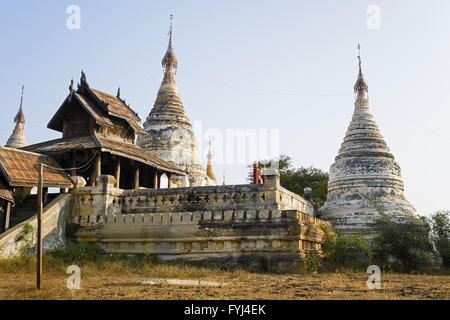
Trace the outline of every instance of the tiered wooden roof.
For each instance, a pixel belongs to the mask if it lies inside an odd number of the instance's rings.
[[[148,134],[140,127],[139,123],[141,120],[137,114],[118,96],[111,95],[90,87],[86,81],[85,73],[82,73],[81,81],[76,92],[73,89],[73,81],[70,88],[70,93],[66,99],[48,124],[47,128],[62,132],[63,130],[63,121],[68,111],[70,111],[70,103],[74,98],[94,120],[98,125],[108,127],[114,127],[110,117],[118,118],[126,121],[135,133],[135,135],[144,136]]]

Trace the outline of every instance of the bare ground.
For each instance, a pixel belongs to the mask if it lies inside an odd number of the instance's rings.
[[[0,300],[9,299],[132,299],[238,299],[361,299],[450,299],[450,275],[416,275],[387,273],[381,275],[381,290],[369,290],[366,285],[368,274],[362,273],[285,274],[253,273],[243,270],[232,270],[228,271],[188,266],[166,265],[153,265],[131,269],[116,265],[89,265],[81,268],[81,289],[72,292],[65,287],[67,276],[64,265],[48,267],[44,270],[41,290],[35,290],[36,277],[33,263],[4,262],[0,264]],[[157,279],[186,279],[218,282],[225,284],[218,287],[191,285],[156,284],[143,284],[142,280]]]

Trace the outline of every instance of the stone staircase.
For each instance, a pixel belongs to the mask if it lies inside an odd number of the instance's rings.
[[[17,203],[12,209],[9,228],[11,229],[16,225],[28,219],[37,213],[37,195],[29,195],[21,203]],[[46,203],[44,203],[44,206],[49,203],[56,198],[60,194],[48,194]]]

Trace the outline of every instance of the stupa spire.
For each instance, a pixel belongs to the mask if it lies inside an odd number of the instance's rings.
[[[172,40],[173,28],[173,16],[171,13],[170,20],[170,29],[168,34],[169,36],[169,42],[168,47],[166,53],[163,58],[162,63],[165,72],[164,76],[164,80],[170,81],[170,80],[174,81],[174,76],[176,72],[178,65],[178,64],[173,48]]]
[[[170,17],[169,41],[167,50],[162,60],[162,65],[164,72],[164,77],[162,82],[154,105],[144,125],[144,128],[154,125],[170,124],[176,121],[179,125],[189,129],[192,127],[189,120],[186,116],[175,79],[175,73],[178,63],[174,53],[172,36],[173,32],[173,27],[172,23],[173,19],[173,14]]]
[[[15,126],[11,135],[8,140],[6,144],[7,147],[17,148],[21,148],[22,147],[27,146],[27,141],[24,135],[24,127],[25,119],[23,111],[23,102],[24,90],[24,86],[22,86],[22,90],[20,102],[20,106],[18,112],[14,118]]]
[[[208,161],[207,164],[206,173],[208,176],[210,178],[215,181],[217,181],[213,170],[212,163],[211,143],[211,139],[209,142],[209,149],[207,157]]]
[[[354,92],[361,98],[365,98],[365,95],[368,91],[368,86],[364,78],[362,71],[362,64],[360,50],[360,46],[358,43],[358,57],[357,55],[358,61],[359,71],[357,80],[354,86]]]
[[[175,75],[178,65],[173,48],[173,15],[170,15],[170,21],[169,38],[167,50],[162,60],[162,65],[164,73],[164,77],[158,92],[155,103],[143,125],[148,135],[144,137],[138,137],[137,144],[143,148],[151,152],[157,156],[178,166],[187,172],[190,186],[197,186],[210,184],[211,182],[199,160],[197,144],[195,136],[190,121],[185,112],[184,108],[175,79]],[[185,185],[184,181],[175,181],[174,184],[181,186]]]

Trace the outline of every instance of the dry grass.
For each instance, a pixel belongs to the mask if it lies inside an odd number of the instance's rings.
[[[111,262],[88,262],[81,265],[81,289],[74,293],[67,289],[66,280],[68,276],[65,272],[67,265],[61,261],[51,257],[44,257],[44,271],[41,290],[35,290],[35,263],[33,259],[0,260],[0,300],[9,299],[207,299],[450,299],[450,275],[414,275],[387,273],[382,275],[382,290],[367,290],[366,281],[368,274],[362,273],[287,274],[254,273],[238,269],[226,271],[214,268],[198,267],[180,264],[141,264],[134,262],[124,263],[119,261]],[[184,286],[161,284],[156,285],[142,284],[142,280],[152,278],[179,279],[188,279],[214,281],[228,284],[221,287],[212,287]]]

